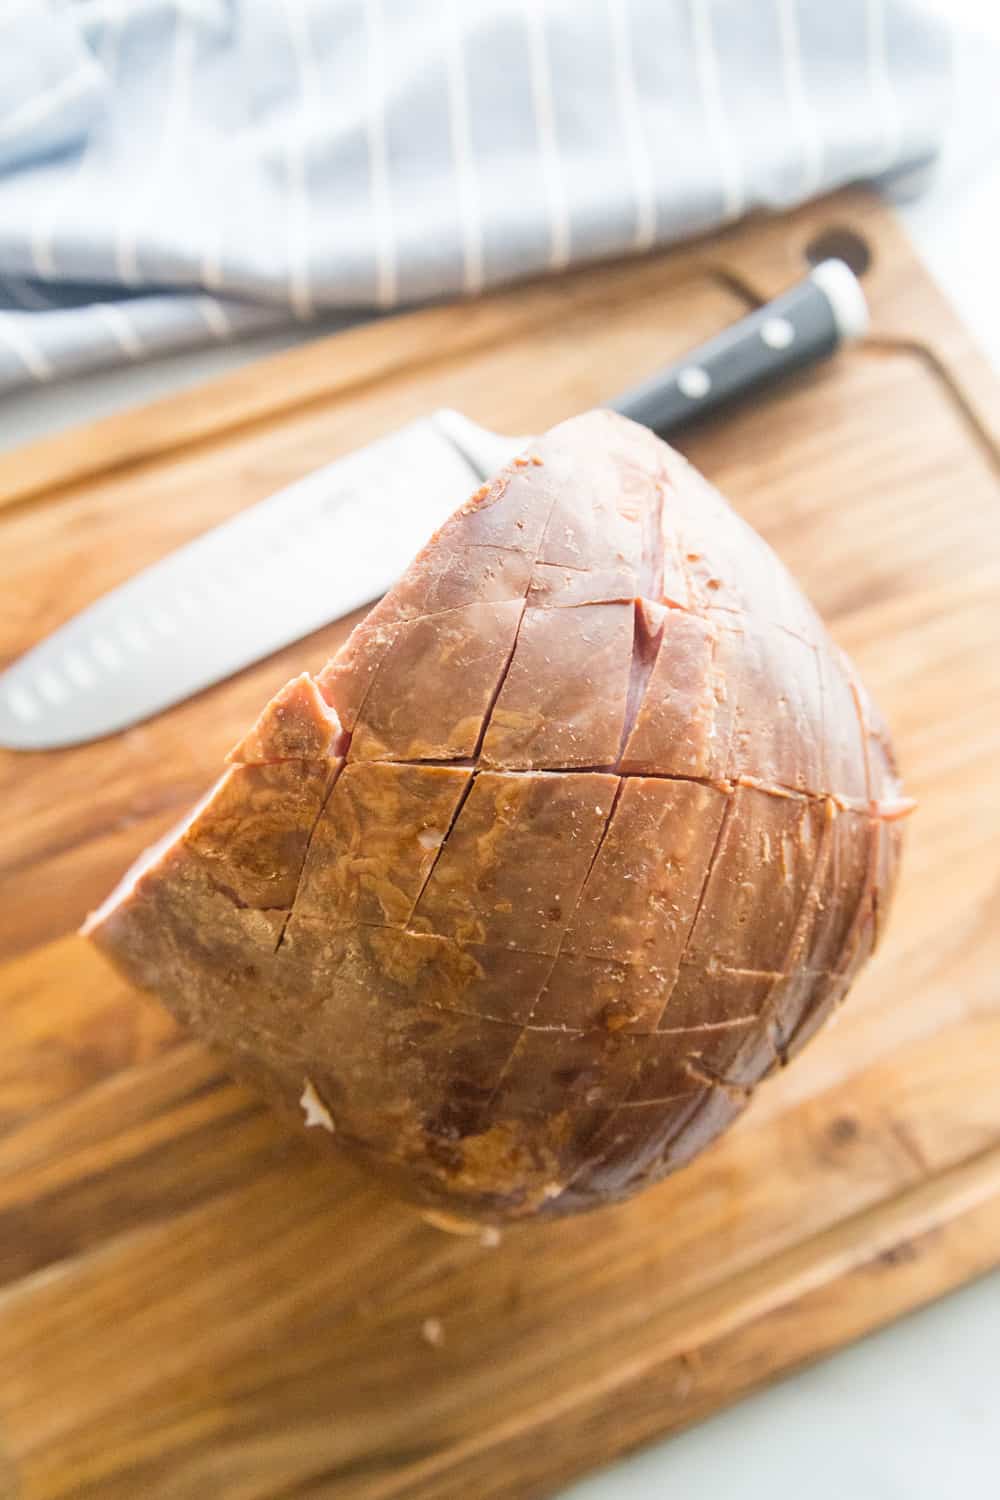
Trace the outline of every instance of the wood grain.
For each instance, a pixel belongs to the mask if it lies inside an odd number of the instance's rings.
[[[343,621],[150,723],[96,746],[0,760],[4,821],[0,965],[0,1495],[33,1500],[182,1500],[212,1492],[227,1500],[532,1497],[638,1443],[697,1419],[764,1381],[983,1271],[1000,1260],[1000,1026],[998,901],[1000,653],[1000,404],[994,379],[882,207],[854,192],[788,218],[746,226],[669,256],[610,266],[350,331],[148,408],[0,459],[0,652],[7,658],[143,563],[311,468],[440,403],[511,432],[546,425],[625,386],[801,274],[804,249],[822,227],[845,223],[870,241],[871,339],[791,386],[689,433],[682,446],[788,560],[888,712],[920,814],[912,822],[900,898],[881,951],[832,1029],[763,1091],[737,1129],[691,1168],[633,1203],[580,1221],[509,1231],[497,1248],[432,1228],[346,1164],[333,1168],[225,1077],[212,1057],[110,973],[72,930],[135,854],[201,792],[262,700],[297,668],[318,665],[351,624]],[[441,1323],[440,1347],[421,1334],[427,1319]]]

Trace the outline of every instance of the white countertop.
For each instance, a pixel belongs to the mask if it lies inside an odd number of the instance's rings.
[[[1000,1325],[1000,1272],[724,1412],[677,1438],[659,1443],[565,1491],[565,1500],[655,1500],[660,1497],[760,1500],[808,1495],[809,1500],[930,1500],[961,1493],[993,1495],[1000,1484],[1000,1425],[995,1412]],[[973,30],[958,39],[956,109],[951,135],[933,181],[920,198],[898,208],[927,264],[1000,369],[1000,111],[996,102],[1000,65],[1000,9],[990,0],[950,0],[950,11],[965,13]],[[314,323],[308,332],[261,337],[232,348],[213,348],[9,398],[0,408],[0,448],[9,447],[201,380],[322,331]]]

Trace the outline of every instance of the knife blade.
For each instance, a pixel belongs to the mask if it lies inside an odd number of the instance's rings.
[[[304,477],[151,565],[83,610],[0,674],[0,745],[21,750],[67,747],[123,730],[193,695],[379,596],[389,588],[434,531],[481,482],[521,451],[529,439],[500,436],[444,408]],[[843,262],[826,261],[784,293],[614,401],[613,408],[663,433],[827,355],[865,330],[867,311],[861,286]]]
[[[501,439],[452,412],[440,412],[412,423],[308,475],[178,549],[102,597],[19,659],[0,679],[0,738],[9,748],[57,748],[121,730],[221,680],[385,592],[436,529],[489,473],[519,451],[524,439]]]

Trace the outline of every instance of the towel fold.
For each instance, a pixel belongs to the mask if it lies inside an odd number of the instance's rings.
[[[0,391],[311,317],[325,308],[366,311],[458,294],[593,258],[641,251],[710,229],[758,207],[780,209],[852,180],[908,170],[935,153],[948,102],[948,48],[945,27],[911,0],[467,0],[48,0],[32,0],[0,15]]]

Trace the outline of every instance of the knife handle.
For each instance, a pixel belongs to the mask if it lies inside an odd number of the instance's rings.
[[[821,263],[783,294],[762,306],[610,403],[612,409],[664,435],[734,399],[768,386],[787,375],[833,354],[842,344],[862,336],[868,325],[868,309],[860,281],[843,261],[831,259]]]

